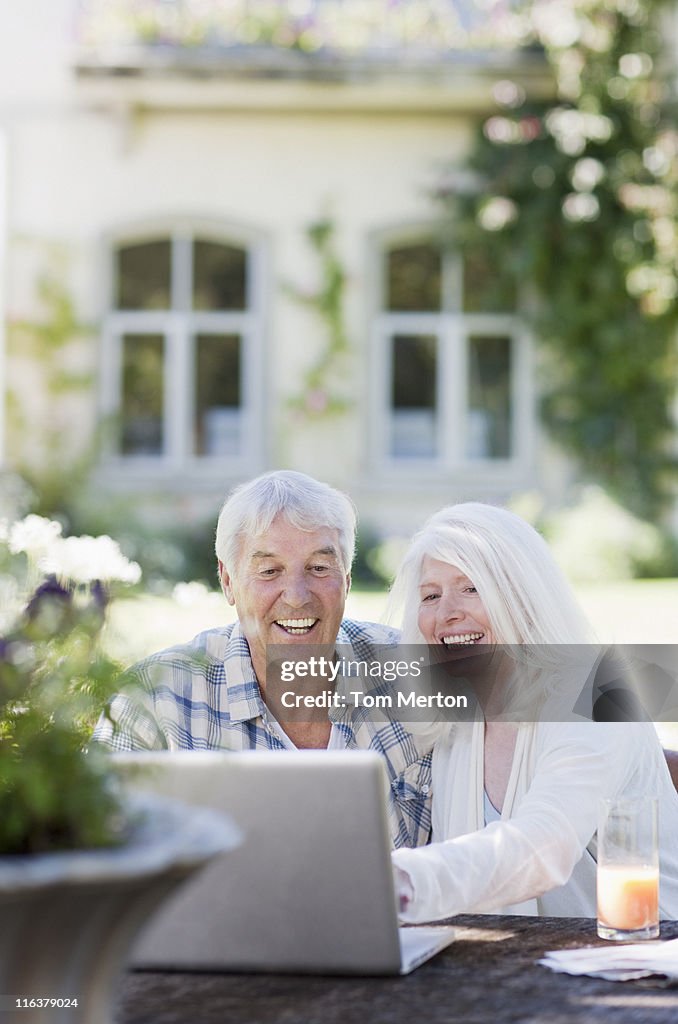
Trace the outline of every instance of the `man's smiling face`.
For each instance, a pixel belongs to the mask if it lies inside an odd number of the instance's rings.
[[[280,514],[262,535],[243,537],[236,567],[230,576],[220,562],[220,576],[226,599],[235,606],[243,633],[248,642],[255,671],[260,684],[265,684],[267,644],[305,643],[317,645],[334,645],[343,613],[351,578],[342,563],[337,530],[327,526],[307,532],[294,526]]]

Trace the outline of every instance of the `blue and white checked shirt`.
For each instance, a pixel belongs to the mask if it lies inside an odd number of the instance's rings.
[[[205,749],[243,750],[256,749],[286,749],[280,731],[262,697],[251,660],[248,644],[237,623],[203,632],[188,643],[157,652],[131,668],[122,679],[123,691],[115,696],[97,725],[92,739],[114,750]],[[346,747],[375,750],[384,756],[390,781],[389,820],[394,847],[425,845],[431,836],[431,751],[421,749],[403,723],[385,718],[375,722],[370,715],[355,713],[352,718],[339,709],[329,709],[333,727],[339,731]],[[343,620],[336,643],[350,647],[356,660],[369,659],[374,645],[396,643],[397,635],[385,626]]]

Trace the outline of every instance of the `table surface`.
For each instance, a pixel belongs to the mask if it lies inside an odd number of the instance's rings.
[[[674,1024],[678,1019],[678,988],[665,987],[659,979],[619,983],[558,974],[534,963],[545,951],[599,944],[591,919],[466,915],[451,920],[459,932],[453,944],[405,978],[376,978],[153,972],[128,972],[122,979],[115,1018],[117,1024],[300,1024],[412,1024],[422,1019],[428,1024],[503,1024],[525,1022],[532,1024],[589,1024],[608,1019],[616,1024]],[[678,938],[678,922],[663,922],[662,938]]]

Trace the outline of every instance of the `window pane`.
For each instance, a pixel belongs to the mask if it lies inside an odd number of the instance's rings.
[[[121,417],[121,450],[124,455],[160,455],[163,450],[163,383],[164,337],[160,335],[127,334],[123,338],[123,387]]]
[[[193,255],[193,307],[197,310],[242,310],[246,308],[247,279],[246,251],[244,249],[212,242],[195,240]]]
[[[148,310],[169,309],[171,301],[171,244],[168,239],[119,247],[116,252],[116,281],[115,304],[118,309]]]
[[[512,409],[511,405],[512,343],[510,337],[490,337],[474,336],[469,339],[469,400],[466,449],[467,457],[472,459],[493,458],[507,458],[511,456],[511,437]]]
[[[465,252],[464,258],[463,312],[515,312],[517,299],[515,285],[501,266],[494,263],[480,252]]]
[[[201,334],[196,337],[196,374],[195,445],[196,455],[237,455],[241,451],[242,437],[241,386],[241,338],[236,335],[207,335]]]
[[[441,249],[431,244],[422,243],[405,247],[394,248],[387,253],[387,287],[386,308],[393,311],[439,311],[441,307]]]
[[[436,432],[436,420],[437,338],[430,335],[399,335],[392,338],[391,425],[390,452],[395,457],[431,457],[437,453]]]

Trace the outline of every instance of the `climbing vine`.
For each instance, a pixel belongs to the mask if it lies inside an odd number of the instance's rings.
[[[668,76],[663,64],[662,19],[668,5],[660,0],[536,0],[525,6],[526,43],[541,45],[553,75],[554,95],[550,102],[533,102],[518,82],[498,82],[493,92],[498,107],[480,124],[470,162],[476,186],[464,195],[442,194],[461,245],[495,268],[491,287],[500,290],[508,278],[532,298],[530,313],[544,359],[543,418],[561,446],[576,457],[586,478],[598,481],[635,513],[656,517],[665,505],[676,480],[674,405],[677,385],[678,133],[670,113]]]
[[[315,313],[323,327],[324,338],[320,351],[302,375],[299,389],[289,400],[290,408],[303,416],[314,418],[343,413],[353,405],[349,392],[348,365],[350,346],[345,324],[344,303],[346,275],[334,245],[334,225],[330,219],[322,219],[310,225],[307,231],[307,237],[317,256],[319,271],[319,284],[311,290],[303,290],[297,286],[287,285],[287,291],[297,301]]]
[[[54,254],[51,263],[38,279],[36,290],[42,314],[34,320],[14,319],[8,322],[8,353],[11,361],[29,357],[36,365],[42,401],[38,404],[32,391],[23,387],[9,387],[7,393],[10,430],[15,450],[14,465],[35,493],[32,511],[51,516],[61,512],[87,478],[96,450],[96,437],[75,454],[72,448],[73,416],[72,403],[91,391],[94,381],[92,371],[80,369],[80,361],[74,366],[68,358],[68,349],[73,343],[91,339],[95,327],[81,322]]]

